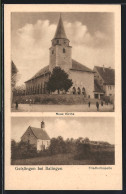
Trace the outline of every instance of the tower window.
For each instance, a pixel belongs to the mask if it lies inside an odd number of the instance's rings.
[[[63,49],[63,53],[65,53],[66,52],[64,48]]]

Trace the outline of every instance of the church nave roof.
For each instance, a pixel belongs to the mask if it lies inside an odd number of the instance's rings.
[[[84,65],[83,65],[80,63],[72,59],[72,68],[70,70],[78,71],[87,72],[94,73],[93,70],[90,69]],[[25,82],[25,83],[32,80],[44,75],[45,74],[50,73],[49,69],[49,65],[47,66],[46,66],[40,70],[30,79]]]

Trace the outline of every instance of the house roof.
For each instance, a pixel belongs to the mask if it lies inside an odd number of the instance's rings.
[[[94,80],[94,92],[103,93],[105,93],[103,89],[102,89],[98,83],[98,81],[96,80]]]
[[[63,23],[61,15],[60,16],[58,24],[54,38],[55,39],[59,39],[64,38],[62,39],[67,39],[66,33],[65,32]]]
[[[11,62],[11,71],[12,75],[16,74],[18,71],[17,67],[16,66],[12,60]]]
[[[102,78],[104,82],[104,84],[109,85],[114,85],[115,83],[115,70],[110,68],[101,67],[97,66],[95,66],[95,68],[98,72]]]
[[[94,73],[93,70],[92,70],[78,62],[72,59],[72,68],[69,70],[74,70],[78,71],[89,72]],[[47,66],[46,66],[40,70],[30,79],[25,82],[25,83],[32,80],[37,78],[45,74],[50,73],[49,69],[49,65]]]
[[[33,127],[30,126],[30,128],[32,131],[34,135],[37,139],[46,140],[50,140],[50,138],[47,133],[46,131],[41,128],[37,128]]]

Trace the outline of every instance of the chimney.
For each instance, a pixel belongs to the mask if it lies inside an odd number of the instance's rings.
[[[44,129],[45,128],[45,124],[43,120],[41,123],[41,128]]]

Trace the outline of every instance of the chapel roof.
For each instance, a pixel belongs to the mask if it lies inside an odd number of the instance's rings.
[[[98,83],[98,81],[96,80],[94,80],[94,92],[103,93],[105,93],[103,89],[102,89]]]
[[[58,24],[54,38],[55,39],[61,39],[59,38],[67,39],[67,38],[64,27],[61,15],[60,13],[60,16]]]
[[[46,140],[50,140],[50,138],[47,133],[46,131],[41,128],[37,128],[33,127],[30,126],[30,128],[32,131],[34,135],[37,139]]]
[[[103,67],[97,66],[93,67],[96,69],[102,78],[104,82],[104,84],[109,85],[114,85],[115,83],[115,70],[110,68]]]

